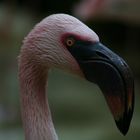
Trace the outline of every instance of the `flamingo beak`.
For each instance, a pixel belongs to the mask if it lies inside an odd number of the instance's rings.
[[[94,44],[90,42],[86,43],[81,42],[76,45],[72,47],[68,48],[69,51],[74,57],[77,61],[80,67],[84,74],[85,78],[89,81],[97,84],[100,88],[104,95],[110,109],[114,117],[116,124],[118,128],[124,135],[127,133],[132,117],[133,113],[134,101],[134,82],[133,77],[131,71],[129,67],[123,59],[99,42]]]

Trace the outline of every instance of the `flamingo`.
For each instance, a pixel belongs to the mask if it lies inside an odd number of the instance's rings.
[[[58,138],[53,125],[51,114],[47,97],[47,85],[48,73],[51,68],[58,68],[66,71],[98,85],[102,91],[110,109],[113,115],[117,126],[120,131],[125,135],[128,131],[132,116],[133,112],[134,102],[134,86],[133,77],[130,68],[122,58],[100,43],[99,38],[95,32],[93,31],[83,23],[74,17],[66,14],[54,14],[47,17],[37,24],[27,36],[24,40],[21,49],[19,57],[19,81],[21,96],[21,108],[23,124],[25,132],[25,140],[57,140]]]

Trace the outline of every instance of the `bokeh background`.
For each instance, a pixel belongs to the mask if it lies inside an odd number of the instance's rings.
[[[135,107],[134,114],[129,132],[125,137],[117,130],[115,123],[105,101],[105,100],[98,86],[56,69],[52,70],[49,75],[49,87],[48,96],[55,127],[60,140],[119,140],[140,140],[140,60],[140,0],[57,0],[0,0],[0,140],[24,140],[24,134],[22,126],[20,111],[19,90],[17,71],[17,58],[23,39],[38,21],[51,14],[58,13],[67,13],[75,16],[83,21],[99,35],[101,41],[125,59],[130,66],[134,74],[135,80]]]

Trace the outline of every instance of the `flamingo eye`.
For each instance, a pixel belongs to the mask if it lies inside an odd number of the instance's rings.
[[[66,45],[69,47],[73,46],[75,43],[75,39],[71,37],[70,37],[66,39]]]

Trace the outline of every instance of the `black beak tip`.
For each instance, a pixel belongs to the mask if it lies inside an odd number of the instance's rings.
[[[130,126],[125,126],[122,124],[122,120],[118,120],[120,121],[115,121],[117,126],[121,133],[125,136],[127,134],[129,127]]]
[[[133,110],[129,110],[127,114],[125,114],[123,118],[120,119],[115,121],[117,126],[121,133],[125,136],[127,133],[129,129],[130,123],[132,118]]]

